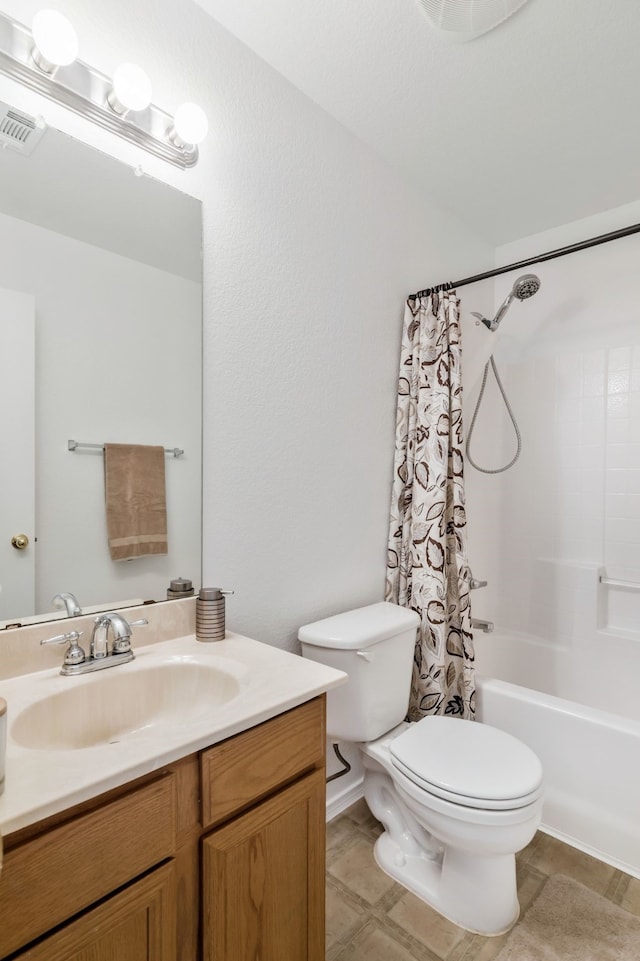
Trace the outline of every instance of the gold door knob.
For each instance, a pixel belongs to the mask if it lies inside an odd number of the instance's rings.
[[[12,537],[11,542],[12,546],[18,550],[22,550],[26,549],[29,543],[29,539],[27,535],[23,534],[17,534]]]

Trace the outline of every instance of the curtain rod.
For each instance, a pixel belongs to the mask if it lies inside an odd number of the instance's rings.
[[[634,234],[640,232],[640,224],[636,224],[594,237],[587,240],[568,245],[524,260],[451,282],[447,282],[418,292],[408,299],[415,299],[429,294],[433,292],[449,290],[500,275],[514,270],[523,268],[557,258]]]

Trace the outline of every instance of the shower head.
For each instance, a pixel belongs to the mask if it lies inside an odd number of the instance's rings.
[[[537,293],[542,283],[536,274],[525,274],[515,280],[512,290],[513,295],[520,300],[525,300]]]
[[[490,331],[494,332],[498,327],[514,299],[522,301],[532,297],[540,288],[541,282],[537,275],[531,274],[525,274],[517,278],[513,285],[512,289],[492,320],[484,317],[480,313],[473,312],[473,316],[478,317],[478,323],[483,323]]]

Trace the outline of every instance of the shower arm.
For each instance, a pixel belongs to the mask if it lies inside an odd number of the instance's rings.
[[[485,317],[481,314],[477,312],[472,312],[472,316],[475,316],[478,320],[478,322],[484,324],[491,332],[495,332],[510,306],[515,296],[514,290],[512,290],[499,308],[494,318],[491,320]]]
[[[477,324],[481,323],[486,326],[489,331],[495,332],[514,298],[513,290],[507,297],[492,320],[479,313],[474,311],[470,313],[477,318]]]
[[[491,324],[490,329],[495,330],[499,325],[509,308],[515,297],[513,289],[508,295],[498,310]]]

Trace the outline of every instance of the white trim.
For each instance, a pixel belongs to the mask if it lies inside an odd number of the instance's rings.
[[[326,821],[329,822],[333,820],[357,801],[363,797],[363,777],[361,776],[356,783],[352,783],[337,795],[327,799],[326,812]]]

